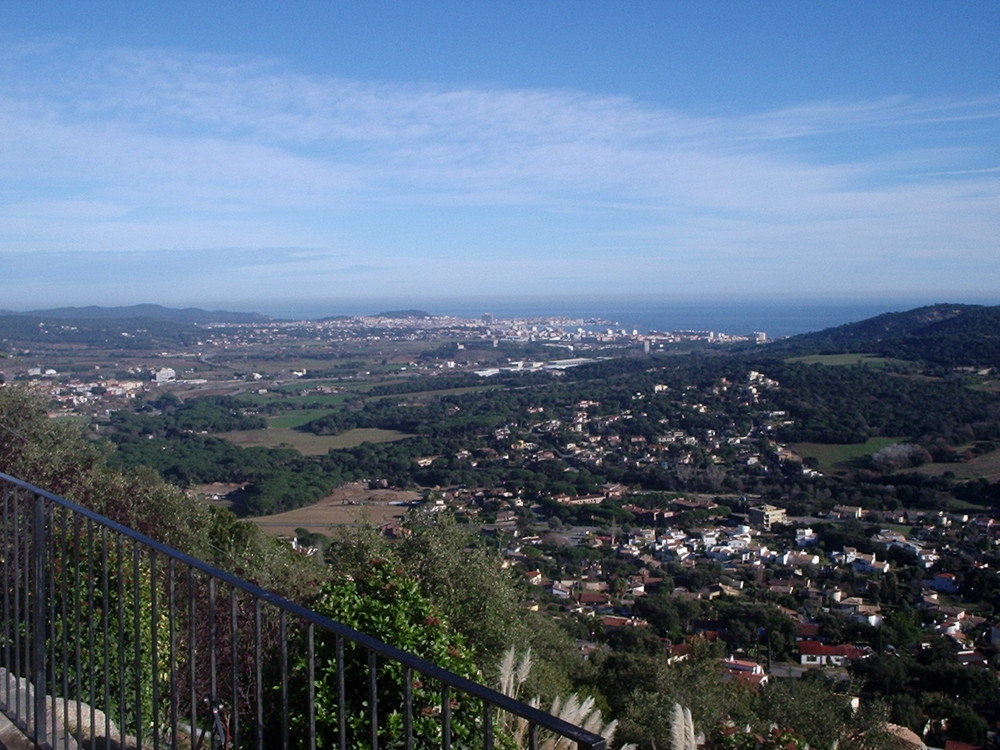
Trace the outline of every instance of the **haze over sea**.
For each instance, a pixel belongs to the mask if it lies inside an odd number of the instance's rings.
[[[899,312],[934,303],[953,301],[946,298],[935,300],[794,301],[790,300],[680,300],[673,298],[638,296],[602,296],[581,296],[465,297],[441,298],[341,299],[262,303],[252,311],[279,318],[292,319],[315,319],[340,315],[368,315],[386,311],[421,310],[433,315],[449,315],[476,320],[486,313],[490,313],[496,318],[561,317],[610,320],[624,328],[643,331],[706,330],[732,334],[745,334],[760,330],[775,338],[816,331],[866,319],[887,312]],[[969,304],[997,304],[978,300]]]

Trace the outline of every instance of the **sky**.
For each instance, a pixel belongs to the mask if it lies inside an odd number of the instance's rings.
[[[0,310],[143,303],[266,311],[292,300],[382,300],[450,297],[653,295],[671,299],[903,299],[1000,304],[1000,3],[990,0],[960,2],[537,0],[312,2],[65,2],[13,0],[0,4]]]

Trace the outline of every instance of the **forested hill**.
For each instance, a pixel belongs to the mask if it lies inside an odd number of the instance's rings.
[[[176,309],[150,304],[122,307],[69,307],[17,313],[0,311],[0,341],[5,339],[22,342],[80,344],[130,350],[175,346],[187,346],[198,338],[197,326],[212,323],[262,323],[272,319],[259,314],[221,311],[208,311],[196,308]]]
[[[771,350],[791,354],[828,354],[848,352],[862,352],[908,360],[921,361],[944,366],[1000,366],[1000,306],[937,304],[898,313],[888,313],[858,322],[796,336],[774,343]]]
[[[67,320],[112,320],[116,321],[135,320],[151,320],[188,325],[193,324],[218,323],[255,323],[268,321],[269,317],[255,313],[219,311],[208,311],[197,308],[176,309],[153,304],[139,304],[130,306],[116,307],[89,306],[83,307],[68,307],[30,311],[19,315],[37,318]],[[5,313],[13,316],[19,313]]]

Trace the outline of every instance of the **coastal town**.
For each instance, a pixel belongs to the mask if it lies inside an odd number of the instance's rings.
[[[459,372],[472,370],[484,378],[502,371],[528,372],[560,369],[591,360],[593,356],[616,356],[633,351],[656,352],[673,345],[696,344],[766,343],[767,335],[761,332],[748,335],[706,331],[643,332],[604,320],[551,317],[500,319],[487,313],[475,320],[428,314],[418,310],[378,315],[341,317],[319,320],[206,323],[163,334],[141,325],[52,320],[37,324],[28,335],[14,331],[1,339],[8,356],[0,360],[0,377],[8,382],[35,381],[49,392],[65,413],[91,413],[102,408],[120,408],[130,399],[169,383],[173,390],[241,390],[233,381],[253,381],[259,390],[295,379],[329,379],[329,369],[314,366],[325,357],[343,358],[348,351],[365,360],[366,368],[340,370],[335,380],[369,379],[371,360],[383,362],[374,374],[412,376],[447,370]],[[528,350],[533,358],[509,356],[511,348]],[[428,356],[427,345],[448,348]],[[252,359],[255,369],[244,366]]]

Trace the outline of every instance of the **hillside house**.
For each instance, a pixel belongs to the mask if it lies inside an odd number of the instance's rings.
[[[812,640],[803,640],[798,642],[800,658],[800,663],[805,666],[836,667],[844,667],[851,661],[869,656],[871,652],[871,648],[863,648],[849,644],[831,645],[825,644]]]

